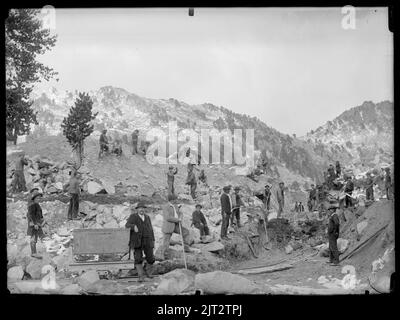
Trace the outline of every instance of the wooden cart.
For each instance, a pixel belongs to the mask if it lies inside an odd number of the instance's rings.
[[[129,255],[129,247],[130,229],[120,228],[113,229],[77,229],[73,230],[73,250],[72,250],[74,257],[77,255],[93,255],[116,254],[123,254],[125,257]],[[126,269],[134,269],[134,261],[129,259],[128,260],[110,261],[96,261],[74,262],[69,265],[68,270],[72,272],[79,272],[91,270],[101,271],[116,272]]]

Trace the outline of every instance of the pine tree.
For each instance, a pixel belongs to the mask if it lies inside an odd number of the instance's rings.
[[[43,79],[48,80],[57,74],[53,69],[46,66],[37,60],[37,56],[43,54],[54,46],[56,41],[56,36],[50,35],[50,30],[43,28],[42,22],[39,17],[40,10],[34,9],[10,9],[8,17],[5,22],[5,48],[6,76],[6,119],[7,139],[12,141],[16,144],[18,136],[26,134],[30,132],[30,124],[38,124],[36,118],[36,114],[31,107],[33,102],[30,99],[30,95],[35,84]]]
[[[92,111],[93,102],[89,95],[85,93],[79,93],[78,97],[75,102],[75,106],[71,107],[68,117],[65,117],[61,125],[63,129],[63,133],[72,147],[72,149],[76,157],[76,169],[80,168],[83,160],[84,148],[84,140],[94,131],[94,125],[90,123],[97,115],[97,113],[93,114]]]

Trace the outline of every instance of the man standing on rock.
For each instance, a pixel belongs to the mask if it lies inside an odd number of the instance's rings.
[[[282,213],[283,213],[284,205],[284,182],[280,182],[279,184],[279,188],[277,191],[277,199],[279,207],[278,211],[277,218],[280,218]]]
[[[235,217],[236,219],[236,224],[238,228],[241,228],[242,226],[240,222],[240,207],[245,205],[244,204],[239,194],[240,190],[240,187],[238,186],[237,185],[234,189],[235,193],[233,194],[231,198],[232,202],[232,208],[231,221],[231,225],[235,224],[234,223]]]
[[[374,201],[374,189],[373,191],[374,179],[372,177],[370,172],[367,172],[366,187],[366,200],[369,200]]]
[[[99,139],[100,147],[99,157],[100,159],[103,154],[103,152],[107,152],[109,150],[108,143],[108,139],[106,135],[107,131],[107,130],[104,129],[102,132]]]
[[[220,238],[224,240],[230,240],[230,239],[227,235],[228,228],[229,224],[230,216],[232,212],[232,201],[230,196],[229,193],[231,189],[231,186],[227,186],[223,187],[223,192],[220,199],[221,203],[221,213],[222,217],[221,230]]]
[[[175,176],[178,172],[178,169],[175,167],[171,166],[169,166],[169,169],[167,173],[167,177],[168,193],[168,197],[174,198],[175,199],[176,197],[174,187],[174,182]]]
[[[270,205],[271,193],[270,187],[269,185],[265,185],[263,197],[264,208],[267,210],[267,213],[270,209]]]
[[[68,212],[68,220],[78,220],[79,205],[80,185],[79,187],[80,181],[80,176],[74,168],[71,173],[71,177],[69,183],[69,192],[71,196]]]
[[[195,199],[197,199],[196,198],[197,180],[192,166],[188,168],[188,175],[186,180],[186,184],[190,186],[190,193],[192,198]]]
[[[329,209],[330,214],[327,233],[328,233],[329,245],[329,263],[332,265],[338,265],[339,263],[339,251],[337,245],[337,240],[339,237],[339,229],[340,223],[339,218],[336,212],[336,206],[331,206]]]
[[[25,157],[25,153],[22,153],[16,162],[14,174],[14,178],[12,184],[12,191],[13,193],[18,192],[23,192],[27,191],[25,178],[24,173],[24,166],[28,165],[28,161]]]
[[[163,207],[163,223],[162,228],[163,238],[163,242],[157,255],[160,260],[165,260],[165,253],[168,249],[170,245],[170,241],[173,233],[180,234],[180,228],[181,226],[185,252],[190,252],[189,246],[192,244],[190,240],[190,235],[189,230],[182,226],[178,225],[182,223],[182,213],[180,209],[182,205],[178,204],[178,200],[168,197],[169,203]]]
[[[143,282],[145,274],[148,278],[152,278],[152,265],[154,264],[155,260],[153,252],[155,238],[150,217],[145,212],[146,206],[140,201],[136,207],[137,212],[132,213],[128,219],[125,226],[126,228],[130,228],[130,240],[129,245],[130,251],[133,251],[135,266],[138,272],[139,278],[139,282]],[[143,268],[143,252],[147,263],[145,268]]]
[[[346,183],[344,187],[345,197],[345,208],[352,207],[352,193],[354,189],[354,184],[350,176],[347,176],[346,179]]]
[[[44,237],[44,233],[42,229],[45,223],[43,217],[41,208],[38,202],[39,198],[43,195],[36,190],[31,194],[31,200],[30,204],[28,208],[27,218],[28,224],[27,235],[31,237],[30,242],[31,252],[31,256],[35,258],[41,259],[42,258],[38,253],[37,255],[36,246],[38,238],[42,239]]]
[[[131,136],[132,138],[132,155],[134,155],[138,153],[138,148],[137,150],[138,142],[139,130],[135,129]]]
[[[315,210],[317,201],[317,191],[314,184],[311,184],[311,189],[309,195],[309,212],[313,212],[311,211]]]

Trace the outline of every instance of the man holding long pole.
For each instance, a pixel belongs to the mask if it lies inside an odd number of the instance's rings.
[[[183,245],[184,251],[190,252],[189,246],[192,244],[191,242],[189,230],[181,225],[182,217],[182,213],[180,210],[181,205],[179,204],[177,199],[173,199],[170,195],[169,198],[169,203],[163,207],[163,226],[162,224],[163,242],[159,252],[156,257],[160,260],[165,260],[165,253],[169,247],[171,238],[173,233],[181,234]]]

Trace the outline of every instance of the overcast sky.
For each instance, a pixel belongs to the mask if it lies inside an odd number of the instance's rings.
[[[347,109],[361,104],[366,100],[377,102],[387,99],[393,101],[393,55],[392,36],[387,27],[387,8],[356,9],[356,30],[346,30],[342,28],[343,15],[340,8],[301,9],[297,8],[243,9],[195,9],[195,17],[188,17],[188,9],[176,9],[56,9],[56,30],[58,39],[55,47],[39,59],[59,72],[59,82],[56,87],[63,90],[96,90],[103,86],[110,85],[123,88],[140,96],[151,98],[175,98],[191,104],[210,103],[228,108],[236,112],[258,117],[272,127],[284,133],[302,135],[332,119]]]

